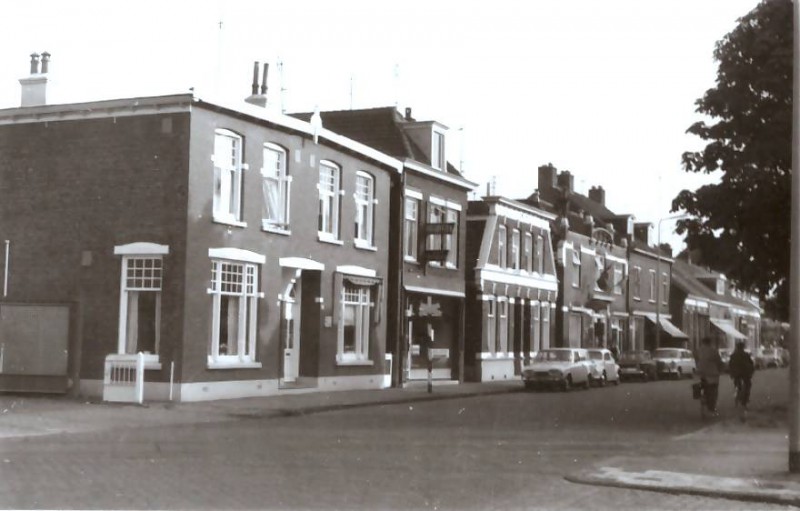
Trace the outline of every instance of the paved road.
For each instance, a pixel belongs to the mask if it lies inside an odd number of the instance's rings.
[[[185,426],[160,427],[0,440],[0,507],[26,509],[39,508],[328,509],[457,509],[494,510],[521,509],[719,509],[723,510],[781,509],[777,506],[571,484],[562,478],[566,473],[612,456],[668,453],[677,446],[672,438],[685,436],[703,426],[687,380],[637,384],[567,393],[525,393],[347,410],[284,418],[243,418],[232,422]],[[759,371],[753,398],[763,401],[786,402],[786,370]],[[730,409],[730,384],[722,382],[723,412]]]

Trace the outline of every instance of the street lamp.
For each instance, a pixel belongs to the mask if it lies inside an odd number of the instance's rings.
[[[660,272],[661,254],[661,225],[664,220],[679,220],[689,218],[689,215],[685,214],[680,214],[662,218],[658,220],[657,227],[658,231],[657,236],[657,240],[656,283],[656,323],[655,327],[656,332],[655,345],[656,349],[660,348],[660,332],[661,328],[660,319],[661,300],[660,293],[663,283]]]

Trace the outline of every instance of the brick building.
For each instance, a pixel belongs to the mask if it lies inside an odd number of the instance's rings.
[[[187,94],[58,105],[45,104],[46,74],[32,65],[32,76],[23,80],[23,107],[0,110],[0,238],[6,243],[2,261],[6,276],[0,311],[0,330],[5,358],[0,376],[0,389],[60,391],[72,388],[90,396],[108,391],[109,363],[126,361],[144,352],[146,399],[200,400],[272,394],[299,387],[315,389],[380,388],[385,382],[391,184],[403,167],[403,162],[323,128],[316,119],[306,122],[272,111],[255,83],[249,102],[231,106]]]
[[[496,196],[487,196],[479,200],[470,201],[468,210],[466,267],[467,285],[466,347],[465,363],[468,379],[475,381],[513,379],[520,376],[522,362],[531,358],[536,351],[550,347],[555,319],[558,288],[551,235],[551,223],[556,219],[555,215],[516,201]]]

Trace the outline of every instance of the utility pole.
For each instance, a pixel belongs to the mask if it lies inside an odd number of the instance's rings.
[[[791,211],[790,298],[790,354],[789,423],[789,473],[800,473],[800,269],[797,262],[800,255],[800,174],[800,110],[800,55],[800,0],[793,0],[793,37],[793,106],[792,155]]]

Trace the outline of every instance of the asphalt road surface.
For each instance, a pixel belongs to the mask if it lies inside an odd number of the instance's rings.
[[[563,475],[615,455],[656,455],[669,451],[671,438],[703,428],[696,402],[690,399],[689,380],[635,383],[569,392],[531,392],[343,410],[296,417],[270,418],[241,418],[232,422],[184,426],[157,427],[0,440],[0,507],[16,509],[340,509],[367,510],[400,509],[460,510],[579,509],[583,510],[712,509],[738,510],[783,509],[773,505],[572,484]],[[788,372],[784,369],[758,372],[753,400],[785,402]],[[731,400],[731,385],[725,378],[720,392],[722,401]],[[723,411],[732,404],[722,402]]]

